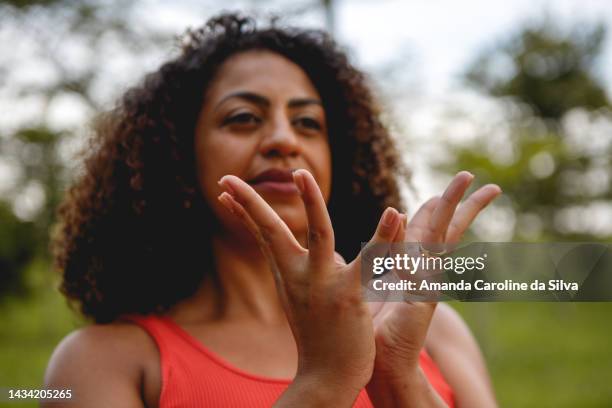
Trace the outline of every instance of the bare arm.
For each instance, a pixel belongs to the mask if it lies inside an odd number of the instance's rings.
[[[477,343],[466,324],[458,313],[447,304],[439,303],[436,309],[427,336],[425,346],[454,392],[457,407],[497,407],[493,389],[484,359]],[[419,369],[417,372],[398,378],[394,381],[370,384],[368,389],[379,388],[372,395],[378,397],[374,400],[375,406],[398,406],[447,407],[428,381],[423,372]]]
[[[493,407],[497,406],[489,374],[483,356],[477,343],[470,330],[459,314],[448,304],[440,303],[437,308],[432,321],[426,342],[426,347],[447,381],[455,393],[455,399],[458,407]]]
[[[142,370],[136,362],[137,357],[143,352],[138,350],[139,345],[129,341],[134,331],[125,325],[107,325],[105,326],[92,326],[81,329],[67,336],[56,349],[49,363],[45,377],[45,387],[51,389],[71,389],[72,398],[68,400],[44,401],[40,406],[49,408],[70,407],[100,407],[139,408],[145,406],[141,396]]]

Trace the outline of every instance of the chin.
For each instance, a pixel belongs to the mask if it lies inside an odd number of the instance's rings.
[[[296,235],[307,231],[307,219],[303,205],[298,206],[292,205],[272,205],[272,207],[279,216],[287,225],[292,232]]]

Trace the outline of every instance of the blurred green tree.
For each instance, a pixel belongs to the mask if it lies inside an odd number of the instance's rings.
[[[172,43],[172,35],[152,28],[134,25],[131,20],[134,4],[117,1],[77,0],[0,0],[0,34],[3,40],[14,44],[13,52],[0,55],[0,83],[3,87],[0,97],[3,106],[28,106],[27,119],[14,121],[6,114],[0,126],[0,165],[9,172],[10,182],[0,193],[0,299],[10,293],[25,293],[28,288],[28,279],[24,272],[29,264],[49,265],[49,231],[55,219],[55,211],[67,182],[77,169],[72,162],[66,160],[66,147],[82,139],[93,113],[102,110],[107,103],[108,97],[100,94],[100,84],[104,82],[105,68],[113,63],[114,56],[109,56],[107,49],[112,45],[118,56],[130,55],[137,59],[143,55],[150,55]],[[78,125],[52,123],[52,111],[63,101],[63,112],[77,111]],[[127,72],[138,76],[145,67],[139,66]]]
[[[0,141],[2,154],[10,157],[20,164],[20,168],[15,197],[10,194],[8,198],[0,199],[0,223],[2,227],[0,234],[0,294],[9,292],[22,292],[26,289],[20,271],[36,258],[48,259],[48,232],[54,219],[55,209],[59,203],[61,191],[60,180],[62,174],[63,166],[57,153],[57,146],[60,136],[46,128],[23,128],[16,131],[11,139]],[[32,207],[32,203],[28,206],[27,200],[33,201],[32,196],[36,196],[39,202]],[[21,206],[26,208],[17,208],[17,216],[12,208]],[[26,199],[26,203],[18,203]]]
[[[34,255],[34,249],[31,243],[36,241],[35,232],[32,223],[19,220],[13,213],[12,209],[4,202],[0,202],[0,222],[2,226],[0,229],[0,287],[3,292],[18,292],[22,287],[18,286],[18,273],[25,267],[27,263]]]
[[[477,57],[464,76],[468,83],[496,100],[504,113],[495,135],[481,133],[468,145],[452,145],[452,159],[441,167],[447,171],[467,168],[476,171],[480,183],[494,182],[499,184],[507,195],[500,205],[511,212],[510,222],[514,223],[512,240],[606,240],[612,238],[612,225],[602,222],[612,211],[611,194],[612,188],[611,171],[609,158],[612,146],[612,136],[601,129],[612,130],[612,117],[609,110],[610,102],[596,70],[607,30],[601,25],[582,24],[564,32],[546,20],[534,25],[529,25]]]
[[[565,33],[554,27],[551,21],[546,20],[535,26],[528,26],[509,40],[501,44],[494,50],[488,50],[476,59],[465,78],[473,85],[496,97],[512,97],[532,107],[538,116],[559,121],[570,109],[581,107],[595,109],[608,106],[609,102],[605,90],[595,72],[596,63],[602,52],[606,31],[604,25],[580,25]]]

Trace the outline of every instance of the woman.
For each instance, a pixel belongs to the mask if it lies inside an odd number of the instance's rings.
[[[187,36],[181,55],[145,78],[144,84],[127,92],[118,108],[101,121],[82,175],[70,190],[60,211],[62,226],[55,240],[57,264],[63,275],[62,292],[96,323],[70,334],[55,350],[46,373],[47,388],[70,388],[74,399],[65,406],[161,407],[178,406],[363,406],[495,406],[495,401],[480,351],[464,323],[448,306],[431,303],[397,303],[374,307],[362,300],[359,278],[360,242],[457,242],[479,211],[501,192],[493,184],[477,190],[455,211],[473,176],[467,172],[458,173],[442,196],[428,201],[406,226],[395,177],[404,173],[363,78],[327,36],[317,31],[255,27],[251,19],[223,14]]]

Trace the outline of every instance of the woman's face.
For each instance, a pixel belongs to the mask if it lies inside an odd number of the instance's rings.
[[[331,187],[331,156],[329,147],[325,114],[319,94],[305,73],[299,66],[275,52],[257,50],[239,53],[227,59],[221,66],[206,93],[196,128],[195,143],[198,177],[205,199],[225,228],[235,229],[237,222],[218,202],[217,197],[222,191],[216,182],[224,175],[232,174],[248,182],[279,215],[296,235],[306,232],[307,222],[303,205],[291,177],[291,169],[302,168],[312,172],[327,202]]]

